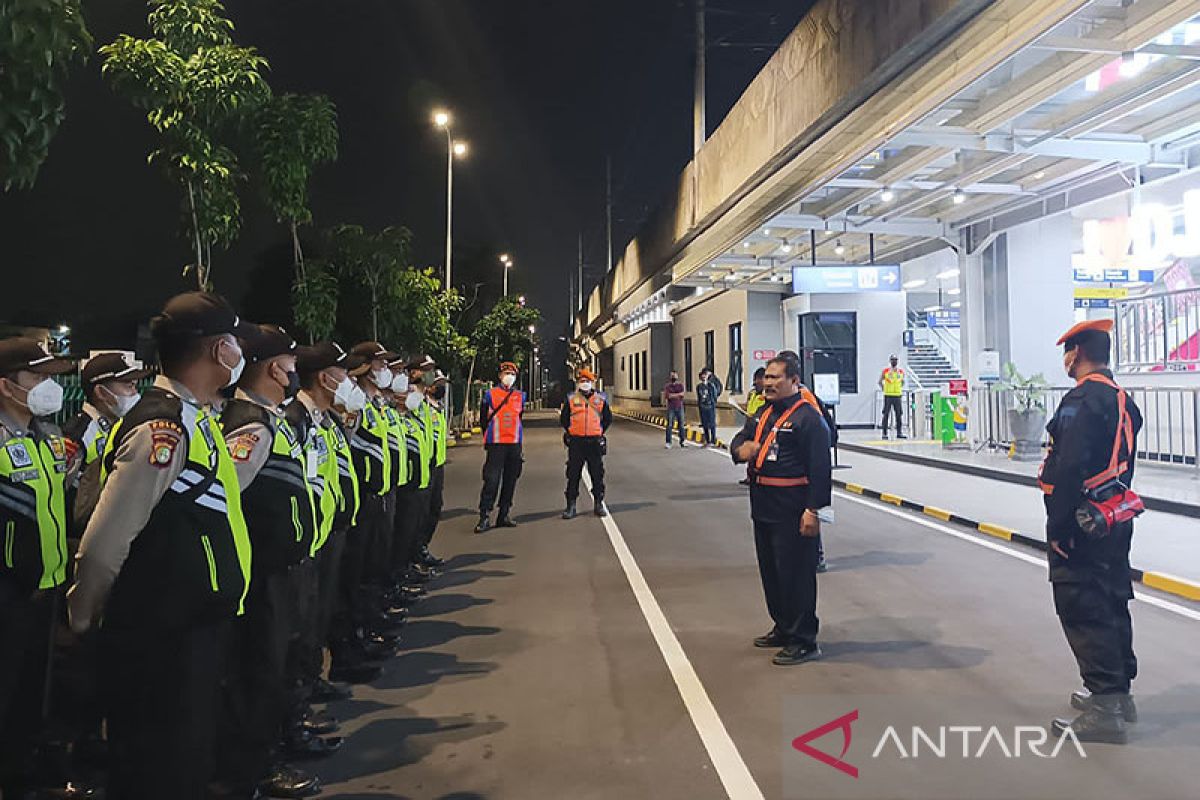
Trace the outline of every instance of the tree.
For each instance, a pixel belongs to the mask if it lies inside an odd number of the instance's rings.
[[[183,269],[185,274],[194,268],[199,288],[211,288],[212,248],[228,248],[240,230],[240,203],[236,186],[242,175],[237,157],[228,145],[240,117],[270,96],[269,88],[259,72],[268,64],[254,49],[235,45],[232,40],[233,25],[219,0],[150,0],[149,26],[156,38],[138,39],[125,34],[99,50],[104,59],[102,71],[117,92],[146,113],[148,121],[162,136],[162,145],[150,154],[150,161],[162,164],[169,178],[182,189],[184,225],[195,261]]]
[[[340,279],[350,283],[351,294],[345,312],[353,314],[364,305],[369,326],[365,333],[373,340],[380,339],[380,314],[396,287],[399,273],[409,266],[411,234],[407,228],[390,226],[378,232],[368,232],[360,225],[340,225],[327,232],[332,267]],[[363,332],[357,314],[345,318],[349,329],[355,332]]]
[[[384,335],[387,342],[393,346],[412,352],[429,353],[447,373],[461,371],[472,354],[469,339],[457,331],[450,320],[462,306],[462,299],[455,290],[440,291],[440,281],[431,267],[423,270],[407,269],[395,275],[384,319]]]
[[[336,278],[324,265],[315,265],[311,273],[307,270],[298,227],[312,222],[308,199],[309,181],[315,166],[333,161],[337,158],[338,136],[336,109],[326,96],[285,94],[271,98],[256,111],[253,134],[258,167],[261,173],[263,197],[279,222],[288,226],[292,240],[294,267],[292,294],[293,315],[298,325],[305,329],[313,340],[329,338],[336,322],[338,289]]]
[[[521,366],[529,361],[535,342],[534,336],[529,327],[534,326],[542,319],[537,309],[524,305],[512,297],[504,297],[476,324],[470,340],[482,365],[497,365],[503,361],[512,361]]]
[[[50,141],[65,117],[64,84],[71,64],[84,62],[92,48],[92,39],[85,25],[79,0],[0,0],[0,159],[0,181],[6,190],[31,187],[48,153]]]

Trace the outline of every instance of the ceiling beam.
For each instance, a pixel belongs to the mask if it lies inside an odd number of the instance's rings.
[[[848,215],[829,220],[816,215],[792,214],[781,214],[772,219],[767,227],[826,231],[832,233],[868,233],[936,238],[946,235],[946,228],[935,220],[923,219],[890,218],[886,220],[873,220],[863,215]]]
[[[901,180],[893,182],[878,181],[869,179],[836,178],[825,185],[840,188],[869,189],[877,191],[886,188],[905,190],[919,190],[926,191],[941,188],[947,185],[942,182],[934,180]],[[1017,195],[1030,193],[1019,184],[982,182],[959,187],[966,194],[998,194]]]
[[[1153,147],[1146,142],[1118,141],[1108,139],[1084,138],[1072,139],[1055,137],[1027,144],[1013,136],[1005,134],[978,135],[970,133],[914,128],[898,135],[894,141],[908,145],[952,148],[1019,155],[1042,156],[1135,164],[1149,163],[1153,158]]]
[[[1032,49],[1052,50],[1065,52],[1107,54],[1114,56],[1121,56],[1130,51],[1123,48],[1122,43],[1103,39],[1062,36],[1046,36],[1036,42]],[[1200,46],[1190,45],[1163,45],[1155,43],[1149,43],[1138,47],[1136,52],[1188,60],[1200,60]]]

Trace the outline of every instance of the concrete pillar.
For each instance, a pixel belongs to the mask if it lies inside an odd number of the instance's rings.
[[[1074,324],[1074,287],[1071,256],[1073,247],[1073,218],[1067,213],[1018,226],[1007,233],[1007,270],[1009,303],[1008,318],[1008,355],[1015,366],[1025,375],[1041,373],[1052,383],[1062,384],[1066,379],[1061,366],[1061,350],[1053,345],[1060,334]]]
[[[960,317],[960,358],[962,374],[973,388],[978,386],[978,353],[986,347],[986,308],[984,262],[981,249],[971,253],[967,251],[968,239],[964,234],[960,239],[958,250]],[[984,399],[979,391],[971,391],[968,436],[972,441],[986,436],[985,414],[986,410]]]

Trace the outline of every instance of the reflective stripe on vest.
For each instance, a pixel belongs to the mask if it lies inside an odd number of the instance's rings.
[[[889,368],[884,369],[882,377],[884,385],[883,390],[885,396],[902,396],[903,392],[904,378],[904,370],[900,368]]]
[[[315,556],[326,543],[332,531],[335,517],[341,503],[341,487],[336,458],[330,444],[330,434],[323,423],[312,427],[307,445],[309,457],[314,460],[315,472],[311,472],[308,476],[313,488],[318,511],[318,529],[310,555]]]
[[[395,448],[395,430],[384,410],[371,401],[363,409],[360,427],[356,432],[351,446],[363,452],[365,457],[363,482],[374,483],[372,469],[382,469],[379,496],[384,495],[395,486],[397,468],[393,463],[392,452]],[[398,469],[403,470],[402,464]]]
[[[0,519],[4,520],[0,534],[0,574],[11,575],[27,588],[49,589],[62,585],[65,581],[67,563],[65,498],[66,448],[61,436],[53,435],[41,438],[25,435],[11,438],[0,447]]]
[[[514,444],[522,442],[522,415],[524,394],[515,388],[511,390],[501,387],[492,387],[488,394],[490,404],[493,411],[485,437],[485,443],[506,444]]]
[[[604,400],[600,393],[595,393],[589,398],[577,392],[570,399],[570,418],[569,435],[580,437],[599,437],[603,432],[601,422]]]
[[[444,465],[447,460],[447,445],[448,425],[445,412],[441,409],[433,408],[432,420],[435,448],[435,465],[439,467]]]
[[[388,440],[392,462],[390,490],[408,484],[411,479],[407,449],[408,430],[403,416],[394,408],[388,405],[381,413],[385,418],[389,428]]]

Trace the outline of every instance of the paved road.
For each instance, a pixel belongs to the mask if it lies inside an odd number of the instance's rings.
[[[825,532],[831,571],[821,578],[822,662],[780,669],[749,641],[767,627],[738,469],[714,451],[663,449],[660,431],[619,421],[608,458],[610,526],[590,516],[561,521],[563,451],[552,419],[531,420],[516,511],[519,529],[472,535],[482,452],[477,446],[452,450],[445,518],[433,548],[451,561],[405,634],[407,645],[378,682],[335,708],[350,738],[343,753],[317,768],[329,784],[325,796],[347,800],[374,798],[494,798],[949,797],[1195,797],[1193,766],[1200,755],[1200,607],[1134,605],[1143,717],[1128,748],[1088,747],[1088,761],[991,759],[872,763],[875,724],[893,710],[897,719],[958,709],[977,719],[993,706],[1021,710],[1025,724],[1044,724],[1079,681],[1052,611],[1044,567],[995,543],[856,498],[837,497],[837,522]],[[788,742],[851,706],[864,710],[848,759],[863,769],[859,780],[799,753]],[[636,598],[625,569],[634,561],[649,591]],[[837,731],[812,745],[836,757],[841,749]],[[633,560],[623,566],[614,548],[623,542]],[[648,622],[660,609],[667,623],[654,631]],[[942,777],[933,787],[913,788],[934,773]]]

